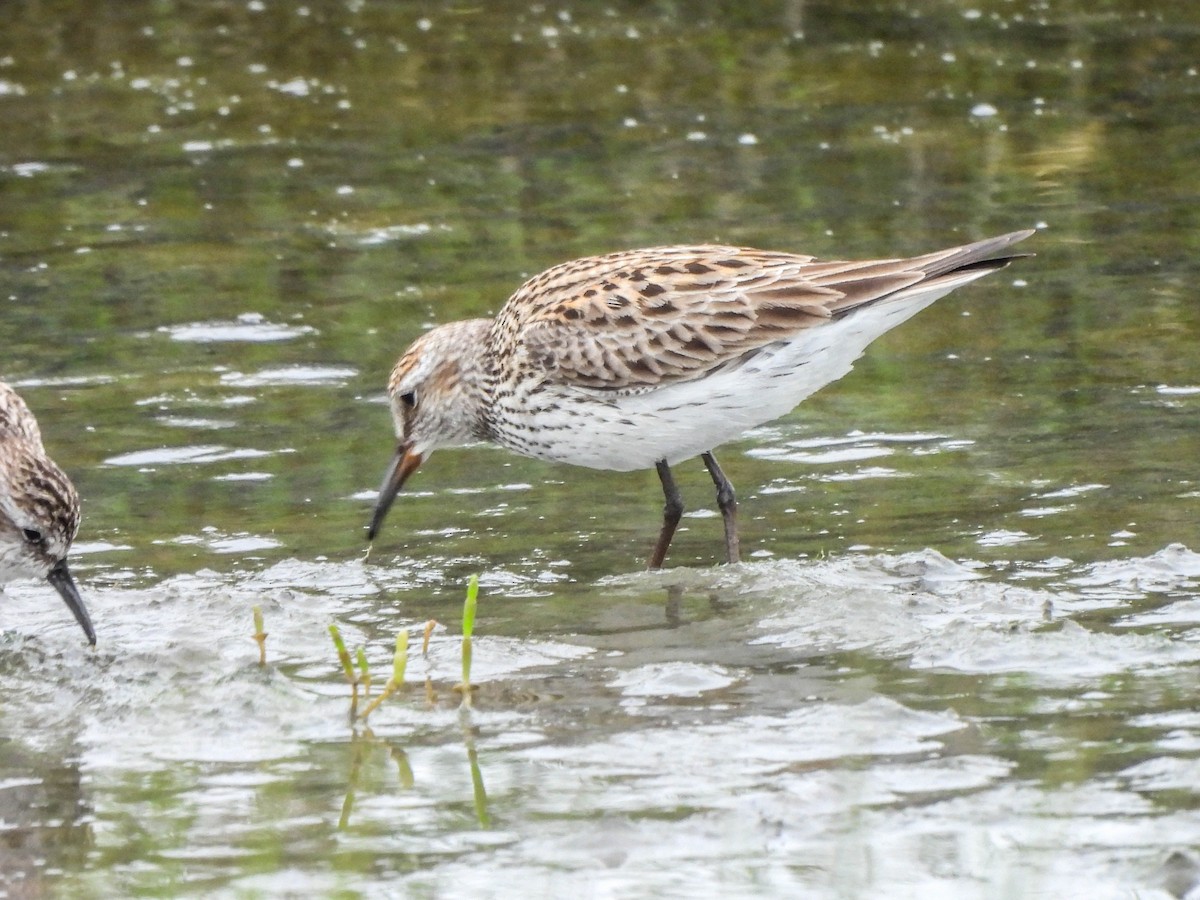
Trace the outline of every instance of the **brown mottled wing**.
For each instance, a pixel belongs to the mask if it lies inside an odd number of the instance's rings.
[[[6,384],[0,381],[0,440],[6,440],[10,438],[20,438],[40,448],[41,444],[40,431],[36,420],[20,396]]]
[[[819,326],[846,311],[889,296],[918,283],[974,267],[999,268],[1011,257],[997,257],[1006,247],[1031,233],[1022,232],[910,259],[854,261],[817,261],[812,257],[721,246],[651,248],[577,260],[554,267],[526,282],[498,314],[494,332],[498,350],[523,365],[553,373],[557,379],[583,387],[636,392],[696,378],[726,363],[806,329]]]

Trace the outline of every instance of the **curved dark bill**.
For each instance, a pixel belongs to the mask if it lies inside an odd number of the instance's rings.
[[[413,451],[410,444],[403,443],[398,448],[385,474],[371,522],[368,529],[368,540],[372,541],[380,529],[384,519],[396,496],[409,476],[423,463],[423,456]]]
[[[62,597],[84,631],[90,645],[95,646],[96,642],[96,634],[85,606],[67,566],[66,560],[62,559],[53,566],[47,575],[47,579],[55,588]]]

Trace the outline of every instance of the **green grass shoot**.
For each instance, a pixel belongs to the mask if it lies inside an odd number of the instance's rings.
[[[393,675],[391,680],[398,686],[403,684],[407,665],[409,636],[407,630],[402,630],[397,634],[393,664]]]
[[[472,693],[473,687],[470,682],[470,672],[473,654],[472,647],[472,637],[464,636],[462,640],[462,682],[455,688],[463,693],[463,705],[472,706]]]
[[[356,683],[357,679],[351,657],[340,634],[340,631],[335,624],[331,624],[328,629],[330,633],[346,678],[351,684]]]
[[[464,637],[472,637],[476,616],[479,581],[478,574],[470,576],[467,588],[467,594],[464,604],[462,625]]]
[[[353,722],[357,716],[359,678],[355,674],[353,661],[345,645],[338,628],[335,624],[330,624],[329,630],[345,675],[352,688],[350,711],[350,718]]]
[[[462,624],[463,631],[462,646],[462,680],[458,688],[462,693],[464,706],[472,706],[472,687],[470,678],[473,654],[472,639],[477,609],[478,587],[478,575],[472,575],[468,583],[466,598],[464,602]]]
[[[407,662],[408,640],[408,632],[403,630],[397,633],[393,663],[392,676],[386,684],[380,695],[370,702],[364,710],[363,715],[364,720],[393,693],[403,686]]]
[[[369,696],[371,680],[368,661],[365,652],[364,648],[360,646],[356,650],[356,659],[359,671],[359,681],[363,684],[365,696]]]

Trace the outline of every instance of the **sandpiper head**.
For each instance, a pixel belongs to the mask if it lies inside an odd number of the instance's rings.
[[[435,449],[467,444],[480,436],[480,403],[485,367],[485,343],[492,320],[474,319],[437,326],[414,341],[397,362],[389,378],[388,395],[398,443],[396,452],[385,474],[368,533],[368,539],[373,540],[394,500],[408,478]]]
[[[35,444],[17,429],[0,430],[0,583],[24,577],[48,579],[62,597],[83,629],[91,645],[96,643],[96,635],[85,606],[68,568],[66,557],[80,523],[80,506],[77,494],[69,479],[45,453],[39,443]]]

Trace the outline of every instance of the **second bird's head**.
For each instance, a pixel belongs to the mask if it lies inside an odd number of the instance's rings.
[[[484,343],[491,320],[477,319],[451,323],[434,328],[413,342],[393,368],[388,385],[389,403],[397,438],[397,449],[385,473],[368,532],[368,540],[374,540],[394,500],[408,478],[435,449],[466,444],[478,439]]]
[[[0,474],[0,582],[22,577],[43,578],[51,583],[70,609],[92,646],[96,644],[96,634],[85,605],[69,570],[66,557],[80,524],[79,501],[71,480],[36,446],[28,443],[23,435],[10,433],[6,437],[14,449],[28,452],[0,452]]]

